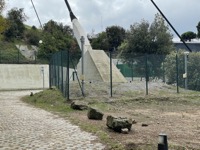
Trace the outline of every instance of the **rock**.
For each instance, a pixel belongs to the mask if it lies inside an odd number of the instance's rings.
[[[86,103],[79,101],[73,101],[71,104],[71,108],[77,110],[87,110],[88,109],[88,105]]]
[[[121,133],[126,134],[130,133],[128,132],[130,131],[126,128],[122,129],[121,128]]]
[[[107,116],[107,121],[106,125],[110,128],[117,132],[122,132],[122,128],[123,129],[127,128],[129,132],[131,130],[132,124],[132,120],[125,117],[119,117]]]
[[[30,94],[30,96],[33,96],[34,95],[32,91]]]
[[[144,124],[143,122],[142,127],[147,127],[149,125],[145,123]]]
[[[94,108],[89,107],[91,108],[88,109],[87,117],[88,115],[88,119],[101,120],[103,119],[103,116],[104,114],[98,110]]]

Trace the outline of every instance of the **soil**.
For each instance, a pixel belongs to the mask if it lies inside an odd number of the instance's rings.
[[[177,94],[176,87],[168,85],[160,81],[152,82],[154,81],[149,82],[148,88],[148,96],[144,81],[135,80],[135,81],[127,83],[113,83],[113,97],[110,96],[110,88],[109,83],[85,83],[85,98],[81,98],[81,92],[76,83],[70,85],[70,99],[73,100],[77,99],[87,101],[91,106],[96,107],[104,113],[104,117],[102,121],[89,120],[85,111],[80,111],[73,113],[71,117],[79,120],[83,124],[87,124],[98,127],[109,135],[110,139],[115,141],[117,143],[121,143],[126,150],[137,149],[157,149],[158,141],[158,137],[160,133],[167,134],[169,149],[176,150],[180,149],[191,150],[200,150],[200,97],[199,99],[200,93],[192,91],[181,89],[179,94]],[[132,129],[128,134],[117,133],[107,128],[106,123],[106,118],[108,115],[121,116],[131,118],[134,122]],[[109,145],[107,149],[111,149]]]

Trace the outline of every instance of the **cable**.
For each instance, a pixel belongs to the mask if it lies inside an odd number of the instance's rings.
[[[35,12],[39,22],[42,29],[43,29],[43,27],[39,17],[34,4],[32,0],[31,1],[31,2]]]
[[[155,3],[153,0],[151,0],[151,1],[156,8],[167,22],[177,35],[180,39],[190,52],[192,52],[192,50],[190,48],[185,42],[176,30],[165,16],[159,8]]]

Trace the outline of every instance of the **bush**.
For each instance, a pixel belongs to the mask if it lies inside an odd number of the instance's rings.
[[[188,78],[188,89],[200,91],[200,56],[200,52],[191,52],[193,53],[189,53],[187,61],[188,70],[187,74]],[[176,73],[177,75],[176,66],[176,54],[177,53],[173,52],[165,58],[165,69],[167,81],[170,84],[176,84]],[[183,74],[185,73],[184,60],[184,55],[183,51],[179,51],[178,56],[178,68],[179,72],[178,73],[179,81],[179,85],[180,87],[184,87],[184,83]]]

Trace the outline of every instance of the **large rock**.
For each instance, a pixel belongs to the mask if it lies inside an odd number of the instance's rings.
[[[106,125],[110,128],[117,132],[122,132],[122,129],[128,129],[128,131],[130,131],[132,126],[132,120],[127,118],[128,117],[119,117],[107,116],[107,121]]]
[[[87,110],[88,108],[88,104],[84,102],[80,101],[73,101],[71,104],[71,108],[77,110]]]
[[[98,110],[94,108],[89,107],[91,108],[88,109],[87,117],[88,115],[88,119],[101,120],[103,119],[103,116],[104,114]]]

